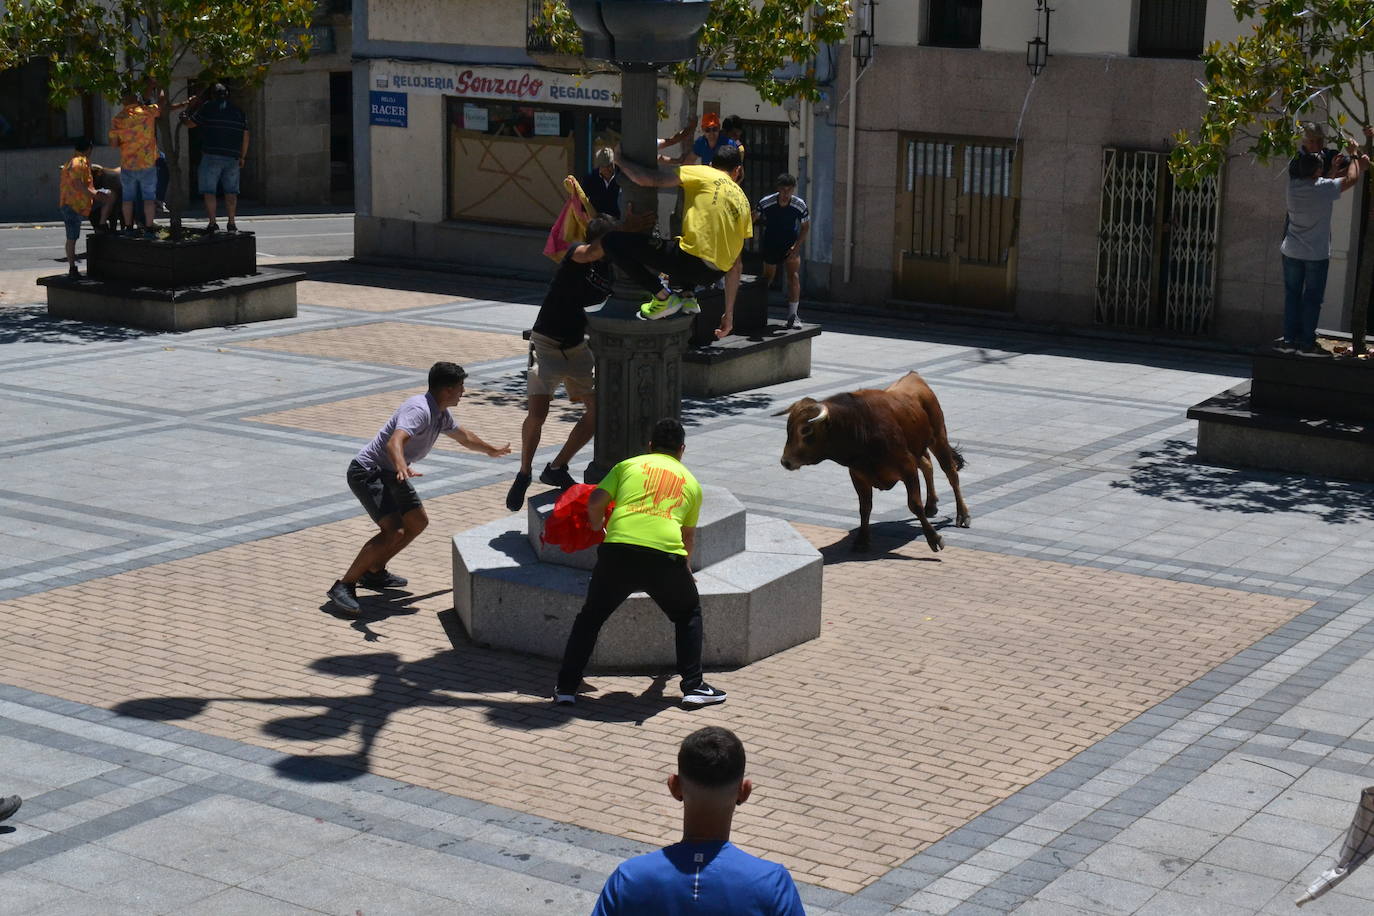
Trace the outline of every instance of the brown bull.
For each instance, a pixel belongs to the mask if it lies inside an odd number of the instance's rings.
[[[965,466],[961,454],[949,444],[943,412],[934,393],[919,374],[912,371],[884,390],[868,389],[835,395],[820,402],[806,397],[774,415],[788,414],[788,437],[780,463],[789,470],[830,460],[847,467],[859,500],[860,524],[854,549],[868,547],[873,487],[888,490],[900,481],[906,485],[909,507],[918,519],[931,550],[940,551],[944,542],[928,521],[936,509],[932,467],[928,452],[939,462],[955,493],[958,527],[970,526],[970,516],[960,489],[958,471]],[[920,495],[920,474],[925,473],[928,496],[923,508]]]

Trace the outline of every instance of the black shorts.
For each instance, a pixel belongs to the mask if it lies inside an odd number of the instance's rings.
[[[348,485],[375,523],[390,515],[400,515],[422,506],[421,500],[410,481],[397,481],[395,471],[380,469],[370,470],[364,467],[356,459],[350,463],[347,472]]]
[[[788,254],[794,243],[789,242],[780,245],[770,244],[763,246],[762,251],[762,260],[766,264],[775,266],[781,264],[787,260]]]

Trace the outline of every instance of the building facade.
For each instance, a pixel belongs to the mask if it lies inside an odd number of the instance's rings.
[[[514,2],[496,4],[447,0],[355,0],[354,58],[356,162],[355,255],[363,260],[457,266],[546,276],[549,263],[541,254],[547,234],[566,198],[563,178],[588,173],[595,149],[616,143],[620,128],[618,72],[584,72],[587,62],[546,54],[529,26],[538,3]],[[804,165],[805,150],[801,108],[768,105],[744,82],[724,76],[705,81],[693,119],[705,111],[740,115],[746,121],[746,189],[755,199],[767,192],[776,173]],[[675,133],[683,103],[680,89],[665,78],[660,81],[659,97],[670,117],[661,122],[664,135]]]
[[[321,0],[310,32],[313,51],[306,61],[291,59],[275,64],[263,85],[242,91],[231,85],[233,102],[244,110],[251,135],[250,150],[240,183],[244,200],[271,208],[351,206],[353,184],[352,33],[350,0]],[[69,158],[72,140],[87,135],[97,143],[90,160],[105,165],[118,166],[119,150],[103,145],[112,115],[119,110],[118,101],[89,96],[72,101],[64,111],[48,106],[47,61],[37,60],[0,74],[0,222],[56,219],[58,168]],[[188,194],[197,199],[196,169],[199,159],[199,139],[195,131],[182,131],[178,167],[182,169]],[[199,66],[188,62],[177,71],[189,91]]]
[[[903,313],[918,303],[935,303],[966,313],[1008,314],[1030,321],[1251,344],[1279,333],[1283,299],[1279,243],[1284,229],[1286,162],[1261,166],[1244,157],[1231,158],[1220,178],[1190,190],[1176,186],[1165,165],[1174,133],[1197,126],[1203,113],[1201,50],[1213,40],[1234,40],[1249,25],[1237,23],[1228,0],[1056,0],[1050,17],[1048,59],[1036,78],[1028,68],[1028,42],[1047,31],[1031,0],[884,0],[872,26],[876,47],[866,69],[841,67],[833,118],[836,181],[832,214],[833,243],[828,252],[813,247],[809,274],[813,293]],[[1354,273],[1356,191],[1338,203],[1324,327],[1347,326]]]

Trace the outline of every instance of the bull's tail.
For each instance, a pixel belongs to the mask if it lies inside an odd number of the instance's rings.
[[[956,470],[962,471],[966,465],[965,459],[957,447],[950,443],[949,449],[953,457]]]

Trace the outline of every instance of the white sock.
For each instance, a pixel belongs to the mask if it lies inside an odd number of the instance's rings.
[[[788,317],[796,317],[798,313],[799,302],[788,302]]]

